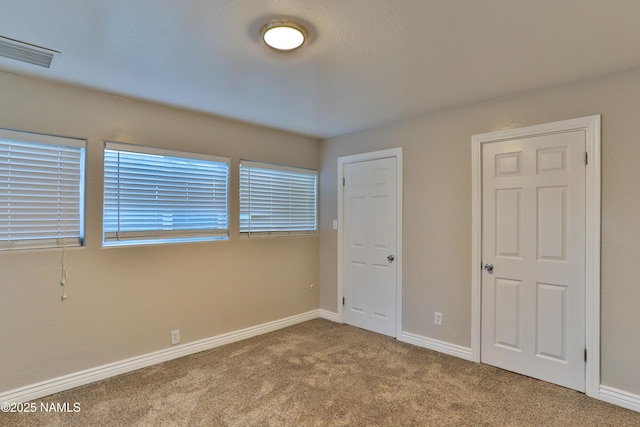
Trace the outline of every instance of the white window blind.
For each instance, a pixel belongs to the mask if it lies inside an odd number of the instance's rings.
[[[245,161],[240,162],[240,232],[250,236],[311,234],[315,234],[317,227],[317,172],[312,170]]]
[[[70,246],[81,246],[83,237],[83,223],[84,165],[85,141],[81,140],[14,131],[0,130],[0,250],[27,248],[44,248]]]
[[[229,161],[225,158],[106,142],[104,153],[104,214],[103,218],[104,244],[140,243],[219,239],[228,237],[228,189]]]

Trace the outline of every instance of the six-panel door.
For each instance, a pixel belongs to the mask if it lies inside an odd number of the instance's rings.
[[[585,390],[585,301],[585,131],[579,130],[483,144],[482,233],[482,263],[493,264],[493,272],[482,271],[482,287],[481,361],[486,363],[581,391]]]
[[[388,158],[363,162],[344,164],[345,183],[343,208],[344,214],[343,278],[345,302],[344,309],[344,321],[349,324],[386,335],[395,336],[396,322],[396,264],[394,260],[396,248],[396,158]]]

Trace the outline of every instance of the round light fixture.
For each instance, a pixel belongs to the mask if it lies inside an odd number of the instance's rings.
[[[268,23],[262,27],[260,33],[265,43],[272,48],[279,50],[287,51],[295,49],[302,45],[307,37],[307,30],[301,25],[292,21],[282,20],[276,20]]]

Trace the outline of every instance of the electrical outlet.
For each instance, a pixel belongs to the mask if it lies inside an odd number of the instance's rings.
[[[434,324],[438,325],[442,325],[443,316],[442,313],[438,312],[435,312],[434,315]]]
[[[173,330],[175,331],[171,331],[171,344],[174,345],[179,344],[180,342],[180,330]]]
[[[337,230],[338,228],[338,222],[337,220],[333,220],[333,222],[332,226],[334,230]]]
[[[310,284],[310,289],[312,292],[314,288],[314,284]]]

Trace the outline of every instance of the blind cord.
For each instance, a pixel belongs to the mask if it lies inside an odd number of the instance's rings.
[[[58,168],[59,167],[58,174],[58,192],[59,196],[58,201],[58,208],[59,226],[60,228],[58,232],[59,237],[62,237],[61,271],[60,284],[62,293],[61,297],[61,301],[65,301],[68,297],[66,293],[66,287],[67,273],[65,264],[66,244],[66,238],[61,235],[64,228],[62,222],[64,222],[64,216],[61,216],[60,212],[61,208],[60,204],[61,204],[60,194],[62,194],[61,183],[62,154],[59,150],[58,154],[59,158]]]
[[[61,262],[61,275],[60,282],[59,282],[62,289],[61,301],[65,301],[68,297],[66,293],[66,287],[67,273],[65,263],[65,247],[64,245],[62,249]]]

